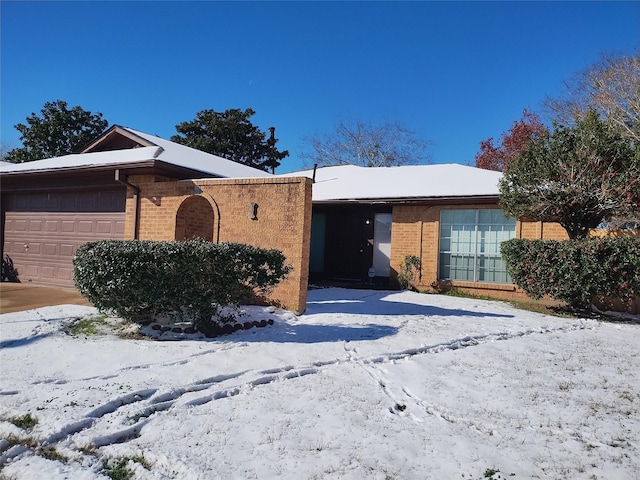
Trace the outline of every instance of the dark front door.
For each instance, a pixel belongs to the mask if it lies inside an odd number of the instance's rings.
[[[373,266],[374,248],[374,233],[376,213],[390,213],[391,209],[386,207],[365,205],[322,205],[314,207],[311,237],[312,250],[311,267],[311,273],[313,277],[331,280],[344,280],[367,281],[369,269]]]
[[[367,273],[372,264],[373,252],[373,217],[369,212],[358,209],[354,210],[349,209],[329,217],[327,224],[326,253],[327,268],[331,278],[351,280],[363,280],[367,279]]]

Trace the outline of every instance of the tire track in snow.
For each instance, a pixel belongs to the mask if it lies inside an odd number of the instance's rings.
[[[169,367],[179,365],[184,365],[194,358],[227,351],[233,349],[243,347],[249,345],[245,341],[237,344],[229,344],[217,349],[210,349],[203,351],[194,353],[182,359],[165,362],[144,364],[124,367],[117,370],[113,373],[105,375],[100,375],[78,379],[79,381],[102,380],[106,380],[119,377],[122,372],[155,368]],[[47,381],[34,382],[36,383],[57,382],[54,380],[45,380]],[[66,381],[60,381],[58,382],[66,383]]]
[[[47,438],[46,443],[57,443],[67,437],[93,428],[99,419],[116,414],[125,406],[140,406],[139,410],[134,410],[125,418],[130,422],[134,422],[112,433],[93,436],[90,441],[96,447],[125,442],[139,436],[141,428],[151,420],[151,415],[177,407],[198,407],[217,400],[233,397],[259,387],[316,374],[332,366],[354,363],[361,366],[365,371],[392,401],[394,405],[389,408],[390,413],[400,415],[409,415],[413,421],[422,422],[419,418],[407,411],[405,405],[409,400],[427,413],[441,418],[452,423],[465,423],[465,420],[456,417],[450,413],[415,396],[405,387],[396,388],[386,380],[385,375],[379,370],[378,365],[395,362],[419,355],[434,354],[476,346],[495,341],[515,339],[536,334],[564,333],[587,328],[583,323],[554,328],[544,327],[515,332],[502,332],[473,336],[468,336],[429,346],[423,346],[385,354],[362,358],[358,356],[357,348],[348,348],[349,342],[344,343],[346,358],[319,362],[297,367],[292,365],[259,371],[244,371],[226,375],[220,375],[199,380],[185,386],[175,388],[169,391],[159,392],[155,389],[142,390],[118,397],[88,412],[83,419],[67,425]],[[224,382],[244,379],[253,373],[254,377],[223,388],[217,388]],[[468,427],[482,432],[491,433],[487,427],[466,422]],[[209,391],[204,396],[188,399],[189,394]],[[167,365],[179,362],[167,362]]]
[[[296,368],[292,366],[255,372],[245,371],[233,374],[215,376],[196,381],[186,386],[173,389],[167,392],[157,393],[157,389],[151,389],[141,390],[117,397],[86,413],[84,418],[66,425],[57,431],[50,434],[43,442],[48,445],[57,443],[68,437],[82,432],[86,433],[95,426],[100,419],[118,413],[124,407],[146,403],[142,408],[122,418],[133,423],[109,433],[90,437],[90,442],[95,448],[117,443],[123,443],[139,436],[142,427],[150,421],[149,417],[155,413],[167,410],[174,406],[193,407],[203,405],[215,400],[231,397],[256,387],[272,383],[301,377],[317,373],[319,368],[325,365],[338,362],[330,362],[317,362],[311,367]],[[259,373],[258,377],[227,388],[215,391],[204,396],[181,403],[177,405],[178,401],[187,394],[212,389],[227,381],[239,378],[249,373]]]

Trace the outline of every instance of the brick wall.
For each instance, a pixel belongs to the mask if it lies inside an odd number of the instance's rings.
[[[134,231],[135,201],[133,189],[129,189],[127,201],[125,238],[135,238],[153,240],[181,240],[195,236],[202,236],[215,242],[239,242],[265,248],[275,248],[282,251],[293,268],[292,272],[273,292],[269,300],[299,313],[306,309],[310,239],[311,211],[311,180],[307,178],[211,179],[180,181],[158,181],[147,176],[140,177],[130,176],[129,182],[139,187],[137,235]],[[210,223],[204,222],[204,217],[211,214]]]
[[[565,240],[569,238],[567,232],[560,224],[529,221],[519,221],[517,227],[517,238],[552,240]]]
[[[452,287],[469,293],[497,298],[528,298],[525,293],[513,285],[504,285],[485,283],[461,282],[443,283],[438,281],[438,263],[440,211],[445,208],[467,209],[486,208],[500,208],[496,205],[478,204],[468,204],[452,206],[444,205],[397,205],[393,207],[393,219],[390,262],[392,282],[396,277],[401,263],[406,255],[415,255],[420,257],[422,262],[421,275],[413,285],[419,290],[433,291],[439,288],[445,289]],[[518,238],[564,239],[568,238],[565,230],[559,225],[550,223],[518,221],[516,225],[516,234]]]

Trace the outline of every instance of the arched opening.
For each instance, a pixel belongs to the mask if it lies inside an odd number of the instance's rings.
[[[214,214],[212,206],[205,198],[196,195],[188,197],[183,201],[178,210],[176,216],[175,240],[187,240],[195,238],[201,238],[210,242],[214,241]]]

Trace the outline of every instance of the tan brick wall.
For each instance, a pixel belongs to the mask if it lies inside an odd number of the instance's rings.
[[[518,238],[552,240],[565,240],[569,238],[567,232],[560,224],[556,223],[537,222],[529,221],[520,221],[517,226]]]
[[[422,265],[421,277],[416,287],[421,289],[430,284],[437,279],[438,257],[438,246],[440,207],[436,206],[394,206],[392,214],[392,232],[390,261],[392,279],[396,277],[401,263],[406,255],[415,255],[421,257]]]
[[[421,276],[413,285],[419,290],[434,291],[434,285],[438,285],[438,265],[440,214],[442,209],[451,208],[457,209],[500,208],[496,205],[476,204],[450,206],[446,205],[397,205],[393,207],[393,218],[390,262],[392,282],[396,278],[401,263],[406,255],[416,255],[421,258],[422,266]],[[469,282],[453,282],[449,285],[439,285],[443,288],[452,287],[473,294],[498,298],[527,298],[526,294],[513,285],[482,284]],[[559,225],[539,222],[518,222],[516,224],[516,236],[520,238],[567,239],[566,231]]]
[[[199,222],[177,221],[180,206],[188,199],[198,195],[210,202],[213,212],[213,242],[239,242],[265,248],[275,248],[282,251],[293,268],[292,272],[272,293],[270,301],[300,313],[305,310],[308,278],[311,213],[311,180],[307,178],[212,179],[161,182],[147,177],[139,178],[132,176],[128,180],[139,187],[138,228],[137,238],[152,240],[175,240],[177,234],[184,239],[186,228],[200,228]],[[132,188],[128,191],[125,238],[133,238],[135,205]],[[252,220],[253,204],[257,204],[256,218]]]

